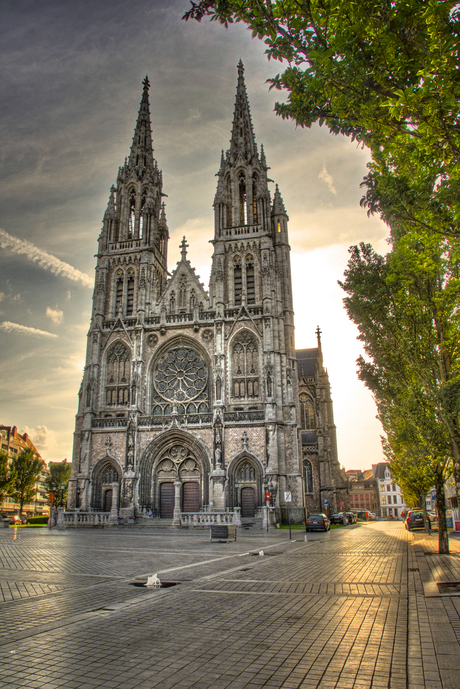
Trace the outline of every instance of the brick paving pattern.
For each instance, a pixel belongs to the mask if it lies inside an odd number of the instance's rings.
[[[0,580],[2,623],[0,631],[0,686],[4,689],[34,688],[117,689],[261,689],[460,689],[460,597],[439,595],[436,581],[460,581],[460,541],[451,538],[451,556],[436,555],[436,534],[407,533],[399,522],[349,526],[323,534],[309,534],[305,543],[303,531],[294,531],[291,543],[287,531],[240,533],[237,543],[209,543],[207,532],[165,530],[160,533],[123,529],[77,532],[10,529],[0,534]],[[156,571],[162,580],[181,582],[174,587],[155,590],[130,585]],[[256,555],[263,548],[264,558]]]

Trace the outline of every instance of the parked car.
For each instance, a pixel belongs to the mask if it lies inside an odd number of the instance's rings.
[[[347,512],[346,514],[347,518],[347,523],[352,524],[356,523],[357,522],[357,518],[355,513],[351,512]]]
[[[16,524],[20,524],[22,523],[20,517],[16,515],[11,515],[13,516],[8,516],[5,518],[11,525]]]
[[[315,513],[308,516],[305,523],[306,525],[306,531],[319,530],[327,531],[331,529],[330,528],[331,523],[328,517],[323,513]]]
[[[330,518],[331,525],[332,524],[343,524],[343,512],[341,512],[339,513],[333,514]]]
[[[419,509],[412,509],[407,512],[406,518],[404,523],[406,530],[412,530],[416,528],[424,528],[425,524],[423,511]]]

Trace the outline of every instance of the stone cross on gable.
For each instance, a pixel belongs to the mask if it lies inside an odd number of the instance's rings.
[[[187,249],[189,246],[186,241],[186,239],[184,235],[180,246],[182,259],[184,262],[186,259],[187,253]]]

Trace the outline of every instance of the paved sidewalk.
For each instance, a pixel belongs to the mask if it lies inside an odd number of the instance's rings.
[[[291,543],[288,531],[241,533],[236,543],[209,543],[208,532],[164,530],[159,533],[125,529],[52,532],[44,530],[10,529],[0,533],[0,604],[2,624],[0,629],[1,689],[35,688],[116,689],[259,689],[264,686],[273,689],[460,689],[460,597],[440,595],[436,582],[460,582],[460,540],[451,539],[451,556],[436,555],[437,534],[407,533],[399,522],[347,526],[322,535],[293,530]],[[176,585],[156,590],[131,585],[154,573]]]

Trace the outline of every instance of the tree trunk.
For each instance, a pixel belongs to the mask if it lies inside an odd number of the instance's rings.
[[[438,538],[438,550],[439,554],[449,554],[449,545],[446,521],[446,511],[444,485],[444,474],[442,464],[437,464],[435,475],[436,496],[436,500],[438,515],[438,527],[439,531]]]

